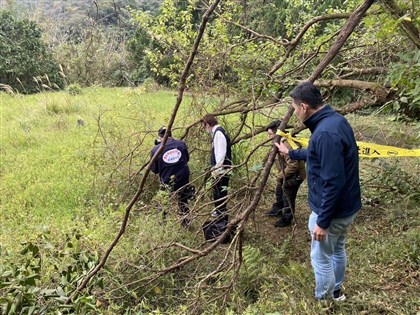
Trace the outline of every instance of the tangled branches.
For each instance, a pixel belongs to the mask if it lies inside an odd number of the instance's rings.
[[[231,219],[222,235],[212,243],[203,243],[196,248],[191,247],[175,241],[161,247],[161,251],[176,248],[180,250],[183,254],[174,261],[166,263],[165,267],[157,269],[151,268],[150,275],[137,280],[131,284],[137,283],[143,287],[147,287],[165,275],[181,270],[188,265],[201,261],[206,257],[213,255],[226,238],[233,234],[232,239],[226,247],[222,249],[223,255],[214,268],[197,280],[195,297],[190,305],[191,310],[200,313],[200,300],[204,290],[213,290],[218,293],[209,301],[222,299],[225,306],[238,277],[242,262],[242,249],[244,232],[251,215],[255,212],[266,186],[271,169],[278,152],[273,146],[264,160],[263,168],[248,180],[248,184],[229,194],[229,201],[236,203],[230,210]],[[114,248],[118,243],[126,229],[132,208],[142,194],[152,165],[162,150],[158,150],[143,168],[140,186],[126,208],[124,217],[118,233],[104,254],[100,262],[86,277],[67,301],[68,304],[103,267]],[[308,80],[313,82],[318,78],[330,62],[339,52],[350,35],[360,22],[363,16],[373,3],[373,0],[366,0],[362,5],[349,15],[348,19],[328,52],[312,73]],[[161,148],[163,150],[183,99],[183,95],[186,88],[186,80],[198,50],[199,44],[210,16],[220,1],[215,1],[207,10],[202,19],[198,34],[180,80],[178,97],[170,118],[166,133],[163,139]],[[223,116],[239,112],[244,117],[249,113],[269,108],[283,102],[282,93],[277,93],[273,100],[260,104],[254,100],[260,100],[262,88],[251,100],[241,100],[233,103],[215,114],[219,116]],[[268,79],[281,67],[294,49],[302,35],[312,24],[308,23],[297,36],[297,40],[288,44],[288,49],[283,61],[277,62],[267,76]],[[233,140],[236,145],[242,140],[248,139],[265,129],[261,128],[253,131],[248,135],[243,135],[242,129],[247,125],[243,118]],[[248,163],[257,150],[268,141],[263,141],[255,146],[234,168],[248,170]],[[209,187],[203,186],[195,205],[200,205],[191,209],[192,215],[201,216],[200,206],[203,208],[205,192]],[[279,129],[284,131],[293,112],[293,108],[289,107],[281,122]],[[184,137],[197,126],[198,120],[185,129]],[[145,269],[149,266],[136,266],[136,268]],[[311,23],[315,23],[319,20],[314,19]],[[273,141],[279,141],[278,137]]]

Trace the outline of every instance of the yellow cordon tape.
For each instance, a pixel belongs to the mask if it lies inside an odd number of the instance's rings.
[[[382,158],[405,157],[420,157],[420,149],[415,149],[413,150],[400,148],[391,146],[379,145],[370,143],[362,142],[356,142],[358,149],[360,157],[369,158]],[[305,138],[300,138],[292,137],[291,135],[278,130],[277,134],[286,139],[292,148],[293,149],[299,148],[296,143],[298,143],[304,148],[308,147],[309,139]]]

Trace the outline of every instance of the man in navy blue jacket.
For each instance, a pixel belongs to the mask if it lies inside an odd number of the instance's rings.
[[[188,199],[190,195],[188,187],[190,173],[188,165],[189,157],[189,153],[185,142],[173,139],[171,133],[169,133],[169,137],[163,150],[153,165],[151,169],[152,172],[159,175],[161,184],[161,189],[177,193],[178,197],[178,202],[181,214],[184,215],[188,214],[189,210],[188,205]],[[166,131],[166,128],[161,128],[158,133],[159,140],[151,152],[152,158],[161,145],[160,141],[163,137]],[[185,218],[183,221],[183,225],[188,225],[189,223]]]
[[[321,94],[318,88],[309,82],[305,82],[295,87],[291,94],[292,102],[296,115],[310,130],[312,135],[307,149],[290,150],[282,143],[276,145],[283,154],[288,154],[291,159],[306,161],[307,173],[309,206],[312,212],[310,216],[308,226],[312,236],[311,249],[311,261],[315,275],[315,299],[334,299],[340,301],[346,299],[341,291],[346,265],[345,241],[348,229],[361,207],[361,196],[359,180],[358,159],[358,150],[352,128],[344,117],[335,111],[328,105],[323,105]]]

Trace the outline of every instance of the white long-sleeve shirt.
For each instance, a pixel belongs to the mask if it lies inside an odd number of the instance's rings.
[[[216,130],[219,126],[220,125],[216,125],[212,128],[213,142],[212,146],[213,145],[215,156],[216,164],[214,167],[214,169],[220,172],[224,172],[222,167],[226,156],[227,150],[227,142],[226,138],[221,131],[216,131]]]

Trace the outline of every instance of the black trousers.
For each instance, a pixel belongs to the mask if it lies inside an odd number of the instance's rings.
[[[166,190],[172,193],[176,193],[178,201],[179,213],[181,214],[185,214],[189,213],[189,209],[188,202],[190,195],[187,187],[188,181],[182,181],[184,182],[177,183],[170,185],[163,185],[161,186],[161,190]]]
[[[227,203],[228,187],[230,175],[225,175],[220,177],[216,178],[213,184],[213,197],[214,205],[216,209],[216,211],[220,212],[220,214],[225,213],[227,210]]]
[[[188,203],[189,193],[187,192],[187,188],[185,185],[178,193],[177,191],[178,200],[178,204],[180,212],[180,214],[185,214],[189,213],[189,208]]]
[[[293,220],[293,215],[295,208],[295,202],[298,190],[303,181],[298,176],[294,176],[291,178],[286,180],[283,191],[283,181],[278,181],[276,188],[276,201],[277,202],[273,203],[272,209],[279,210],[283,209],[283,216],[284,220],[289,221]]]

